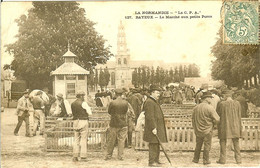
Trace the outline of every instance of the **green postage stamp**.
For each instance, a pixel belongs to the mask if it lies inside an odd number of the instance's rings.
[[[226,44],[258,44],[259,42],[259,17],[258,8],[259,2],[257,1],[225,1],[223,5],[224,9],[223,30],[223,42]]]

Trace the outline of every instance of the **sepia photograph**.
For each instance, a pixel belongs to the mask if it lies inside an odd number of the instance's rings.
[[[259,15],[260,5],[259,0],[215,0],[145,1],[91,1],[1,1],[1,168],[61,168],[156,167],[260,167],[260,162],[260,29]]]

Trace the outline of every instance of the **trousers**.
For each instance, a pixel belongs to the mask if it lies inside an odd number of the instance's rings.
[[[18,133],[21,126],[24,120],[25,123],[26,133],[27,137],[28,136],[30,135],[29,124],[29,114],[24,112],[21,116],[18,116],[18,122],[14,131],[15,134]]]
[[[157,163],[159,161],[160,149],[159,143],[149,143],[149,164],[152,164],[156,162]]]
[[[44,110],[38,110],[38,109],[34,111],[34,123],[33,132],[35,135],[37,130],[38,124],[40,121],[40,134],[43,134],[45,127],[45,115],[43,111]]]
[[[239,138],[232,138],[233,143],[234,147],[234,152],[235,158],[237,163],[241,163],[241,158],[240,149],[239,142]],[[224,163],[226,163],[226,145],[227,139],[220,139],[220,157],[219,162]]]
[[[210,133],[206,135],[201,137],[197,136],[196,137],[196,145],[194,155],[193,161],[197,162],[199,161],[201,149],[203,144],[204,144],[203,159],[203,163],[208,163],[209,161],[209,153],[211,148],[212,136],[212,132],[210,132]]]
[[[113,153],[114,148],[116,140],[118,141],[118,158],[121,159],[123,158],[124,144],[125,140],[126,140],[128,128],[126,127],[119,128],[111,127],[109,129],[108,143],[107,150],[106,158],[111,158]]]
[[[87,155],[87,143],[88,127],[88,120],[84,120],[85,126],[79,130],[74,130],[74,138],[73,153],[73,157],[80,157],[85,158]]]

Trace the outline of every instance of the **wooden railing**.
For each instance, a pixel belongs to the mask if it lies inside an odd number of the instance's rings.
[[[165,120],[167,137],[168,137],[168,143],[165,144],[165,148],[170,151],[190,151],[195,149],[195,145],[196,139],[192,126],[192,124],[191,119],[177,118],[167,118],[166,116]],[[241,150],[250,151],[259,151],[260,149],[260,119],[258,118],[242,118],[242,137],[240,140],[240,146]],[[143,140],[143,131],[139,131],[141,132],[134,132],[136,133],[135,140],[135,149],[140,150],[148,150],[148,143],[144,141]]]
[[[64,120],[60,121],[56,121],[55,126],[50,128],[45,131],[45,150],[48,151],[71,151],[73,147],[74,140],[73,121],[74,120]],[[88,150],[97,151],[103,150],[105,148],[107,136],[107,130],[109,126],[109,120],[91,118],[89,121],[88,134]]]

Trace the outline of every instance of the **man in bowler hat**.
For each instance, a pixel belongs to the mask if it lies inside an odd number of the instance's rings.
[[[147,164],[151,167],[157,167],[161,164],[162,164],[159,160],[160,148],[159,143],[155,135],[157,135],[162,143],[168,142],[167,141],[166,129],[165,125],[164,116],[162,110],[158,101],[160,94],[161,89],[157,86],[153,85],[151,85],[149,91],[150,91],[150,95],[147,99],[144,104],[145,117],[144,140],[144,141],[149,142],[149,164]]]

